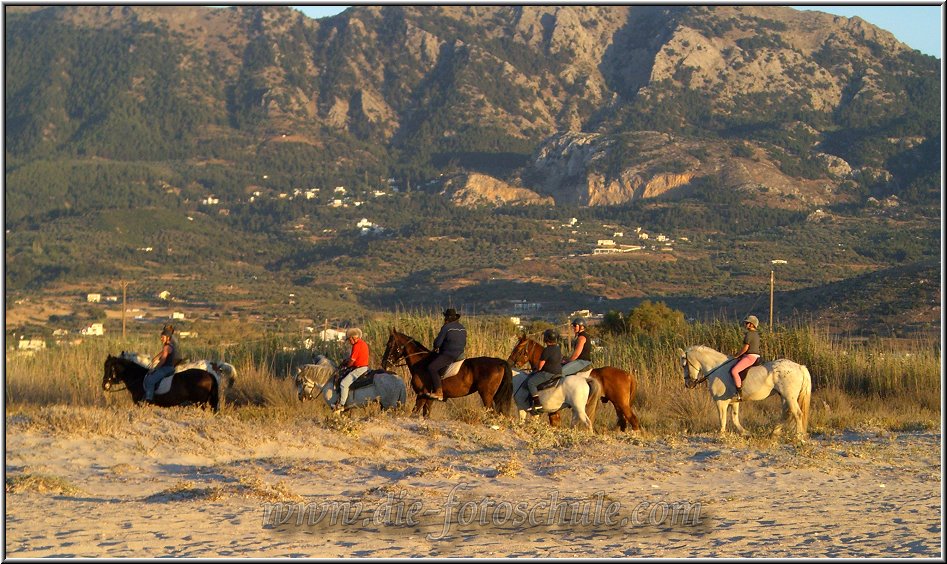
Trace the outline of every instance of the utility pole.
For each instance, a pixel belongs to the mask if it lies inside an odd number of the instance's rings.
[[[771,260],[772,267],[771,268],[770,293],[770,302],[769,313],[770,311],[769,323],[770,331],[774,332],[773,326],[774,318],[774,296],[775,274],[775,267],[779,264],[787,264],[787,260],[774,259],[776,260]]]
[[[122,290],[122,336],[123,342],[126,338],[126,307],[127,287],[129,283],[123,279],[120,283]]]

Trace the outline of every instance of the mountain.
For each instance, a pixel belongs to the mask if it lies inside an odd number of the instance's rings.
[[[56,281],[86,280],[97,271],[120,273],[154,240],[171,241],[148,265],[161,272],[179,271],[187,261],[210,257],[231,276],[261,278],[294,269],[290,286],[313,286],[318,262],[327,260],[356,280],[344,292],[328,282],[320,296],[376,306],[407,288],[440,287],[444,292],[489,284],[497,272],[527,276],[526,257],[550,257],[577,238],[550,239],[556,221],[586,214],[608,225],[626,217],[625,227],[684,226],[683,209],[704,218],[707,234],[763,237],[738,225],[772,220],[774,229],[799,229],[793,223],[822,207],[850,218],[869,211],[869,200],[894,197],[921,216],[885,220],[926,235],[940,200],[940,61],[902,45],[892,35],[861,20],[774,6],[356,6],[327,19],[313,20],[288,7],[112,6],[5,6],[5,196],[8,287],[41,289]],[[893,235],[902,254],[861,254],[844,268],[808,272],[798,285],[820,285],[931,253]],[[381,241],[350,245],[355,223],[374,210],[388,221],[377,233],[406,242],[416,254],[396,281],[392,260],[372,250]],[[588,280],[549,266],[539,287],[594,295]],[[625,263],[602,271],[629,294],[641,272]],[[415,213],[452,222],[421,225],[408,216]],[[662,274],[676,280],[689,269],[676,266]],[[431,273],[450,271],[451,285]],[[757,211],[736,211],[735,202]],[[544,211],[551,201],[561,212]]]

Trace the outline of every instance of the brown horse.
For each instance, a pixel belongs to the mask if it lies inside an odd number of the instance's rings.
[[[196,404],[212,407],[215,412],[219,410],[219,393],[220,387],[217,376],[205,370],[194,368],[179,372],[174,374],[169,392],[155,395],[154,405],[165,407]],[[104,365],[103,390],[110,391],[119,384],[123,384],[130,393],[135,404],[141,403],[144,398],[143,380],[149,369],[132,360],[108,355]]]
[[[615,367],[607,366],[591,370],[591,376],[601,384],[603,391],[602,402],[606,403],[611,400],[615,408],[620,430],[625,431],[629,422],[633,431],[640,431],[639,421],[632,408],[632,404],[637,386],[634,374]],[[528,362],[532,370],[537,370],[543,346],[522,334],[508,359],[509,363],[514,366],[522,365]],[[559,422],[559,413],[549,414],[550,424],[556,426]]]
[[[512,369],[506,361],[492,357],[476,357],[465,359],[458,373],[442,380],[442,387],[445,399],[466,396],[475,392],[479,393],[485,407],[490,408],[502,414],[508,414],[512,406]],[[417,396],[413,413],[420,411],[424,417],[429,415],[432,400],[424,395],[424,391],[428,386],[429,375],[427,369],[432,353],[415,339],[391,329],[381,363],[382,369],[387,371],[391,365],[404,361],[411,374],[411,386]]]

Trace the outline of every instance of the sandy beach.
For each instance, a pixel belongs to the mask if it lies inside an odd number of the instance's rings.
[[[769,437],[762,429],[749,438],[708,434],[635,436],[609,431],[592,436],[577,430],[553,430],[538,417],[521,427],[494,415],[479,414],[469,420],[422,420],[402,415],[327,417],[319,411],[298,419],[230,409],[216,416],[194,409],[53,407],[6,414],[6,557],[511,557],[942,557],[941,440],[939,432],[920,429],[901,432],[868,429],[812,435],[805,444]]]

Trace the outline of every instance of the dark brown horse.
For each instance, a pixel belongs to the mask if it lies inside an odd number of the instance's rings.
[[[615,408],[620,430],[625,431],[629,422],[634,432],[640,430],[640,424],[632,408],[634,398],[637,385],[634,375],[627,371],[613,367],[607,366],[591,370],[591,377],[595,379],[601,384],[603,391],[602,403],[611,401]],[[514,366],[518,366],[528,363],[533,371],[537,369],[543,346],[537,342],[530,339],[525,334],[520,336],[519,340],[508,358],[508,362]],[[549,415],[551,425],[559,425],[559,413]]]
[[[465,359],[458,373],[442,380],[442,387],[445,399],[461,397],[474,393],[479,393],[485,407],[491,408],[502,414],[509,414],[512,404],[512,369],[506,361],[492,357],[476,357]],[[394,364],[403,361],[411,373],[411,386],[417,396],[413,413],[421,412],[423,416],[429,416],[432,399],[424,395],[423,391],[429,387],[429,375],[427,369],[432,353],[415,339],[391,329],[381,363],[382,369],[387,371]]]
[[[169,392],[155,396],[154,404],[164,407],[198,404],[205,408],[208,404],[216,412],[219,408],[219,392],[220,388],[217,377],[205,370],[194,368],[179,372],[174,374]],[[141,403],[144,398],[143,380],[149,369],[132,360],[109,355],[104,363],[103,391],[121,390],[115,387],[122,383],[130,393],[135,404]]]

